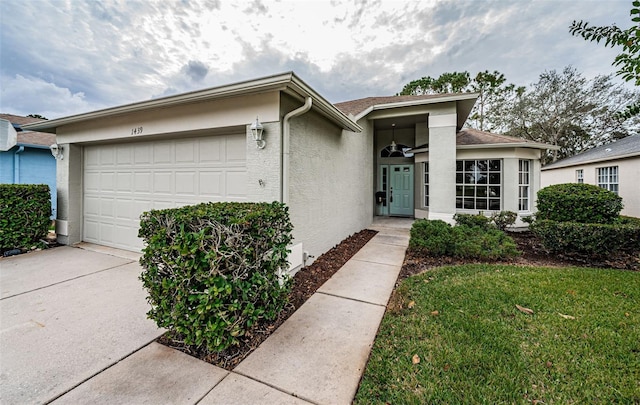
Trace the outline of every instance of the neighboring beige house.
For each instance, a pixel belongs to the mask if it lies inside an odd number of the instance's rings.
[[[542,188],[553,184],[572,183],[583,183],[595,185],[605,188],[618,194],[623,200],[624,207],[621,213],[628,216],[640,217],[640,136],[634,135],[616,141],[555,162],[542,168]]]
[[[84,241],[138,251],[143,243],[137,236],[140,215],[143,211],[208,201],[281,201],[289,204],[295,239],[291,259],[293,268],[300,266],[309,254],[317,257],[351,234],[369,226],[376,215],[434,218],[450,221],[456,212],[484,212],[510,210],[526,215],[535,210],[533,197],[539,188],[540,153],[551,146],[462,128],[478,94],[374,97],[333,105],[291,72],[279,75],[81,114],[30,125],[30,129],[55,133],[63,156],[58,161],[58,211],[57,230],[61,243],[71,244]],[[264,128],[263,142],[255,142],[251,129],[257,117]]]

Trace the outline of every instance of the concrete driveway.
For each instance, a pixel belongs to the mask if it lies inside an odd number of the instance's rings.
[[[146,294],[138,277],[142,269],[137,262],[139,255],[116,250],[108,251],[110,254],[67,246],[0,259],[0,387],[0,404],[18,404],[43,403],[51,401],[143,347],[164,332],[145,316],[149,308],[145,298]]]

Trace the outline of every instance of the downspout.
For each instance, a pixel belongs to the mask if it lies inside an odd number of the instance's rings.
[[[14,167],[13,184],[20,184],[20,158],[19,154],[23,152],[24,150],[24,146],[19,146],[19,148],[15,151],[14,156]]]
[[[311,109],[312,103],[312,97],[307,97],[304,105],[286,114],[283,119],[282,155],[281,174],[281,202],[287,204],[289,201],[289,177],[290,155],[290,119],[302,115]]]

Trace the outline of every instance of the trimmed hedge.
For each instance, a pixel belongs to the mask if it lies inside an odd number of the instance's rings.
[[[285,204],[275,203],[208,203],[172,209],[150,211],[142,214],[139,235],[146,243],[140,263],[144,269],[140,277],[149,294],[148,300],[152,307],[148,314],[159,326],[175,332],[189,345],[204,347],[210,351],[220,351],[239,343],[239,338],[247,333],[262,319],[273,320],[286,305],[290,288],[290,280],[282,271],[287,268],[288,246],[292,239],[292,227]]]
[[[434,256],[449,256],[453,257],[483,260],[495,260],[511,258],[519,255],[515,242],[501,230],[488,226],[484,228],[477,226],[471,227],[464,225],[459,225],[452,227],[444,221],[438,220],[423,220],[415,221],[410,232],[411,236],[408,248],[419,254]]]
[[[593,256],[598,257],[604,257],[620,251],[633,252],[640,252],[640,224],[588,224],[573,222],[561,222],[537,219],[530,226],[531,231],[540,239],[546,248],[553,252]]]
[[[47,235],[52,211],[49,186],[44,184],[37,185],[19,184],[0,184],[0,249],[4,250],[15,249],[28,249],[39,244]]]
[[[547,186],[537,192],[537,206],[538,210],[536,218],[542,220],[550,220],[562,222],[569,222],[610,224],[616,221],[623,207],[622,198],[612,192],[594,185],[570,183]]]

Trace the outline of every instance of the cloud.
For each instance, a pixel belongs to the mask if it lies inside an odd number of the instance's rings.
[[[67,88],[62,88],[38,78],[32,78],[16,75],[12,77],[0,76],[1,87],[0,96],[3,101],[2,112],[25,116],[29,114],[40,114],[50,119],[90,111],[101,106],[94,104],[89,104],[86,100],[85,96],[82,92],[73,93]]]
[[[190,60],[187,64],[183,66],[182,71],[195,82],[201,82],[206,76],[208,72],[208,67],[203,63],[199,61]]]
[[[597,25],[607,25],[617,21],[623,28],[630,24],[628,0],[606,2],[484,1],[451,0],[416,2],[393,1],[269,2],[232,2],[187,0],[108,2],[43,0],[37,1],[2,0],[0,4],[0,13],[4,16],[0,30],[3,49],[0,55],[0,74],[4,83],[0,112],[23,105],[26,113],[62,114],[117,105],[265,76],[292,70],[330,101],[336,102],[374,95],[390,95],[400,91],[407,82],[427,75],[437,76],[444,72],[497,70],[505,74],[508,81],[523,85],[534,82],[543,71],[573,65],[587,77],[616,71],[611,65],[617,51],[569,35],[568,27],[573,19],[583,19]],[[14,100],[3,96],[20,87],[30,99]]]

